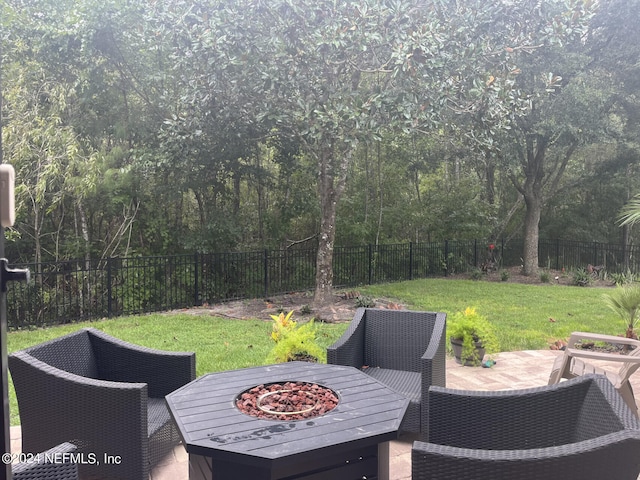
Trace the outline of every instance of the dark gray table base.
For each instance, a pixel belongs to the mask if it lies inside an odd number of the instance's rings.
[[[189,453],[189,480],[236,480],[240,478],[250,478],[254,480],[275,480],[285,478],[293,480],[350,480],[356,478],[389,480],[389,441],[381,444],[363,449],[346,451],[330,456],[319,455],[316,462],[305,461],[298,464],[291,464],[286,471],[277,472],[257,467],[230,462],[216,461],[215,468],[216,473],[214,479],[212,458]]]

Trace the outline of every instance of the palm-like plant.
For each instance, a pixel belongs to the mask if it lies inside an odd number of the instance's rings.
[[[640,221],[640,194],[633,196],[623,208],[619,217],[620,225],[633,225],[639,221]]]
[[[626,329],[625,336],[628,338],[635,338],[635,327],[640,315],[640,285],[635,284],[616,287],[611,293],[604,294],[603,297],[607,306],[622,318],[626,324]]]

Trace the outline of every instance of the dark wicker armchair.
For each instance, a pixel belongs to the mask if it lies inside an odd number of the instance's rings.
[[[410,399],[410,403],[400,431],[416,433],[422,431],[422,425],[426,421],[424,403],[430,386],[435,385],[445,387],[446,383],[446,348],[445,344],[446,314],[441,313],[399,310],[371,309],[359,308],[344,335],[336,343],[327,349],[327,363],[351,366],[358,368]]]
[[[427,442],[415,441],[412,450],[412,480],[470,480],[474,479],[509,480],[535,480],[551,478],[636,480],[640,472],[640,423],[610,382],[603,376],[587,375],[560,384],[518,391],[501,391],[487,392],[450,390],[435,387],[430,390],[428,399],[429,419]]]
[[[95,329],[88,328],[9,355],[9,366],[17,397],[22,429],[22,452],[40,452],[65,441],[73,442],[88,461],[79,464],[80,475],[123,479],[148,480],[149,468],[170,451],[180,438],[169,414],[164,397],[195,378],[195,354],[154,350],[121,341]]]
[[[19,463],[12,466],[12,474],[13,480],[78,480],[78,470],[76,460],[72,457],[77,451],[76,446],[70,443],[66,442],[41,453],[32,455],[28,462]]]

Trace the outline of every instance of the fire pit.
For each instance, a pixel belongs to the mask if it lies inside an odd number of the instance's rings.
[[[338,396],[334,391],[327,387],[312,383],[295,381],[289,381],[282,383],[274,383],[266,385],[259,385],[243,392],[236,401],[237,408],[243,413],[259,418],[278,420],[303,420],[322,415],[334,409],[338,403]]]
[[[409,401],[368,375],[352,367],[299,362],[289,363],[209,374],[199,378],[167,396],[167,403],[182,437],[190,462],[190,480],[212,479],[221,480],[242,478],[261,479],[295,479],[315,475],[319,478],[389,478],[389,441],[396,438]]]

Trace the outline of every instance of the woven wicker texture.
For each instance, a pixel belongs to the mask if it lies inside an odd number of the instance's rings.
[[[80,476],[148,480],[149,469],[179,441],[179,436],[166,408],[164,396],[195,379],[195,354],[188,352],[169,352],[149,349],[121,341],[95,329],[83,329],[73,333],[10,355],[9,365],[18,401],[22,432],[22,450],[26,452],[43,451],[65,441],[73,442],[82,454],[96,456],[98,463],[84,462],[79,465]],[[120,459],[120,463],[105,461],[105,455]]]
[[[446,386],[445,356],[446,352],[445,340],[446,318],[445,313],[360,308],[356,312],[354,318],[341,338],[327,349],[327,361],[331,364],[345,365],[359,368],[409,399],[410,404],[400,430],[411,432],[420,432],[426,420],[426,411],[423,407],[430,385]]]
[[[412,451],[412,480],[467,480],[485,478],[495,480],[534,480],[548,478],[573,478],[583,480],[601,480],[607,478],[619,480],[636,480],[640,472],[640,423],[605,376],[587,375],[560,384],[524,390],[487,392],[452,390],[436,387],[430,390],[428,398],[428,428],[425,442],[415,441]]]
[[[77,452],[76,445],[66,442],[35,456],[35,461],[27,463],[21,463],[12,466],[12,474],[14,480],[76,480],[79,478],[77,465],[71,455]]]

